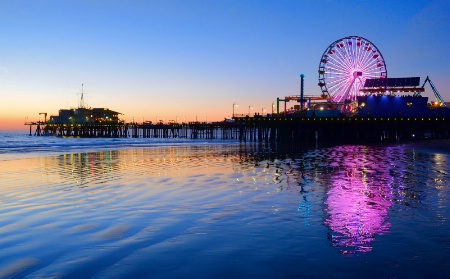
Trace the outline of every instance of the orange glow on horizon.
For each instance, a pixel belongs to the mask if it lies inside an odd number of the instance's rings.
[[[24,125],[25,120],[24,119],[10,118],[1,118],[0,121],[0,131],[28,131],[29,129],[29,127]]]

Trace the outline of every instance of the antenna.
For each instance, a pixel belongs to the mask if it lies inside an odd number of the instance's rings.
[[[81,96],[80,107],[83,108],[84,108],[84,84],[82,84],[82,89]]]
[[[81,99],[80,97],[79,107],[82,108],[87,108],[88,105],[87,104],[84,99],[84,84],[82,84]],[[78,96],[78,93],[77,94]]]

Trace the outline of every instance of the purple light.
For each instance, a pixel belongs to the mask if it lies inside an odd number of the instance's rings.
[[[321,60],[320,68],[325,70],[319,74],[319,80],[324,81],[325,85],[321,86],[323,93],[328,93],[335,102],[341,102],[347,99],[355,100],[364,84],[366,78],[378,78],[387,76],[386,67],[381,54],[374,45],[364,38],[358,37],[347,37],[333,43],[328,48]],[[360,47],[363,42],[365,47]]]
[[[357,171],[357,167],[352,163],[356,158],[351,158],[346,165],[344,169],[338,171],[328,192],[326,203],[328,216],[324,223],[333,231],[329,237],[334,247],[340,248],[342,253],[346,254],[358,252],[370,252],[376,235],[380,235],[389,231],[390,225],[388,221],[388,211],[392,204],[392,198],[391,189],[386,182],[392,180],[392,178],[387,171],[381,170],[377,173],[377,179],[382,182],[377,182]]]

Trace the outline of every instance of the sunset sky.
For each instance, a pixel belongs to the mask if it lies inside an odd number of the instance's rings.
[[[279,97],[299,94],[300,73],[305,74],[305,94],[320,95],[317,72],[321,56],[327,47],[337,39],[354,35],[366,38],[375,44],[384,56],[389,77],[421,76],[421,83],[428,74],[446,102],[450,100],[450,0],[424,1],[323,1],[310,0],[287,1],[219,0],[97,1],[6,0],[0,2],[0,130],[27,130],[23,125],[25,119],[38,120],[40,112],[57,115],[59,108],[77,107],[83,83],[86,102],[92,107],[106,107],[124,114],[129,122],[134,116],[137,121],[163,119],[214,121],[231,117],[234,101],[238,104],[235,113],[247,113],[251,105],[251,113],[271,110],[272,103]],[[424,96],[433,97],[431,88],[427,86]]]

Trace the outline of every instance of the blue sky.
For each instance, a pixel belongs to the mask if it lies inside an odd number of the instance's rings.
[[[93,107],[105,107],[122,112],[128,120],[132,118],[150,120],[162,119],[219,120],[231,116],[233,102],[238,102],[237,113],[247,113],[250,105],[254,112],[271,111],[271,104],[278,97],[299,94],[299,73],[305,73],[305,94],[320,95],[317,72],[321,56],[327,47],[337,39],[354,35],[361,36],[373,42],[385,57],[389,77],[420,76],[423,81],[428,74],[446,101],[450,98],[450,1],[226,1],[49,1],[20,1],[0,1],[0,129],[9,129],[12,125],[21,126],[26,116],[37,121],[39,111],[57,115],[58,109],[76,106],[83,82],[88,104]],[[426,96],[432,96],[431,88],[427,87]]]

